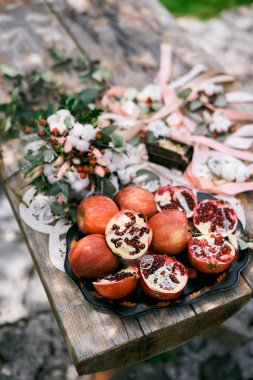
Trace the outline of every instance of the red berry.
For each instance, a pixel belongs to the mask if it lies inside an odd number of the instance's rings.
[[[83,172],[87,172],[86,173],[89,171],[89,167],[87,166],[83,166],[82,170],[83,168]]]
[[[106,175],[107,174],[111,172],[110,171],[108,167],[104,167],[104,171]]]
[[[27,125],[25,125],[24,127],[24,131],[27,135],[28,134],[31,132],[31,128]]]
[[[79,156],[83,156],[84,154],[84,152],[79,152],[78,154]]]
[[[59,134],[60,133],[58,129],[59,128],[53,128],[52,133],[55,134]]]
[[[90,165],[94,166],[96,164],[96,160],[95,159],[91,159],[90,161]]]
[[[140,137],[144,139],[146,136],[146,132],[142,131],[140,131],[139,134]]]
[[[50,140],[51,143],[54,143],[56,140],[54,136],[50,136],[49,140]]]
[[[92,175],[95,171],[96,170],[92,167],[91,168],[90,166],[89,171]]]
[[[44,137],[45,136],[45,132],[41,130],[38,131],[38,136],[40,137]]]
[[[85,179],[86,178],[86,174],[82,172],[80,175],[81,180],[82,179]]]
[[[82,173],[82,169],[83,171],[82,166],[78,166],[76,169],[78,173]]]
[[[146,99],[148,100],[145,100],[145,102],[148,108],[151,108],[152,106],[152,101],[151,103],[150,99]]]
[[[100,152],[103,156],[105,153],[105,149],[101,149]]]
[[[89,158],[93,157],[93,154],[90,152],[88,152],[87,157]]]
[[[75,157],[75,153],[74,152],[70,152],[70,158],[74,158]]]
[[[96,136],[97,139],[100,140],[102,139],[102,134],[101,133],[97,133]]]
[[[40,121],[39,119],[39,124],[43,126],[44,126],[48,123],[47,122],[45,119],[41,119]]]

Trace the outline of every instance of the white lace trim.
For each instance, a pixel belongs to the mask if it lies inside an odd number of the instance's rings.
[[[49,254],[52,264],[58,269],[65,272],[64,263],[66,251],[66,233],[71,225],[66,219],[62,218],[60,219],[51,213],[50,204],[55,198],[51,196],[47,196],[40,193],[36,194],[36,188],[30,187],[23,196],[24,203],[20,203],[19,208],[20,217],[28,226],[36,231],[49,235]]]

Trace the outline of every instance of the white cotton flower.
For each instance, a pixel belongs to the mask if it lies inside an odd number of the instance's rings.
[[[56,128],[59,130],[60,134],[63,134],[67,129],[67,127],[65,123],[65,118],[69,118],[70,123],[74,125],[75,122],[75,118],[71,114],[69,110],[61,109],[47,118],[47,121],[49,125],[49,126],[51,133],[53,129]]]
[[[155,138],[164,137],[168,137],[170,136],[170,132],[169,128],[164,121],[160,120],[155,120],[148,124],[148,130],[154,133]]]
[[[231,182],[235,181],[235,174],[234,165],[232,163],[226,162],[228,163],[224,163],[221,167],[221,172],[220,174],[223,179],[229,182]]]
[[[71,129],[70,134],[71,136],[78,137],[80,138],[82,135],[84,127],[83,125],[77,122],[78,123],[75,123],[73,128]]]
[[[85,141],[90,141],[95,139],[96,136],[96,132],[94,127],[90,124],[85,124],[83,127],[82,136],[81,134],[82,139],[87,140]]]
[[[235,175],[235,180],[238,182],[245,182],[246,179],[249,178],[249,172],[247,167],[243,165],[243,166],[237,168]]]
[[[137,96],[138,101],[143,102],[144,102],[149,99],[153,101],[161,101],[162,99],[162,93],[161,86],[154,84],[148,84]]]
[[[73,184],[81,177],[76,175],[79,174],[75,171],[67,171],[65,174],[65,176],[67,180],[70,184]]]
[[[88,150],[89,148],[89,144],[90,146],[89,142],[80,139],[76,144],[75,147],[77,150],[83,152]]]
[[[70,185],[72,189],[76,192],[81,192],[87,188],[89,184],[89,178],[87,177],[84,179],[78,178],[80,179],[76,181]]]
[[[58,170],[56,168],[49,164],[45,164],[43,170],[43,172],[47,179],[50,184],[52,184],[58,180],[57,175]]]
[[[202,91],[208,96],[213,96],[213,95],[221,93],[223,91],[223,87],[221,85],[217,85],[213,83],[204,83],[202,87],[199,89]]]
[[[128,87],[130,88],[127,88],[123,96],[123,99],[128,100],[134,100],[137,96],[138,92],[136,88],[132,87]]]
[[[216,112],[213,114],[212,121],[209,126],[210,131],[213,132],[223,133],[228,131],[231,126],[231,121],[219,113],[220,112]]]
[[[137,104],[130,100],[128,100],[122,104],[121,109],[127,113],[127,114],[133,118],[137,119],[139,117],[140,111],[140,110]]]
[[[130,166],[126,168],[118,171],[118,175],[121,183],[124,185],[131,182],[133,178],[136,174],[136,168],[132,166]]]

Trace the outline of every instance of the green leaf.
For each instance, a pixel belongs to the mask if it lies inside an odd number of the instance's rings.
[[[109,179],[106,177],[105,176],[102,180],[103,195],[104,194],[108,196],[112,197],[113,195],[116,191],[116,189]]]
[[[103,128],[101,132],[102,134],[110,136],[111,135],[115,132],[118,127],[116,125],[113,125]]]
[[[58,203],[60,202],[55,201],[50,204],[50,207],[53,213],[57,215],[63,215],[64,213],[64,209],[65,205],[63,204]]]
[[[12,124],[11,122],[11,118],[10,116],[5,119],[4,128],[4,132],[7,132],[10,128]]]
[[[0,69],[3,74],[8,76],[12,78],[16,77],[20,75],[20,73],[16,68],[6,65],[2,64],[1,66],[0,64]]]
[[[53,150],[51,149],[47,149],[43,151],[44,162],[50,163],[54,160],[55,156],[55,154]]]
[[[141,138],[139,134],[136,134],[133,138],[127,141],[129,143],[134,146],[140,145],[138,144],[141,142]]]
[[[92,102],[101,90],[101,87],[95,87],[87,89],[86,89],[79,93],[80,100],[84,103],[83,104],[87,105]]]
[[[51,57],[52,58],[55,60],[59,60],[63,59],[63,52],[60,50],[56,48],[52,48],[48,49],[48,50]]]
[[[215,99],[213,103],[216,107],[224,108],[227,107],[228,104],[226,98],[224,94],[218,94]]]
[[[248,248],[247,243],[243,240],[239,238],[238,239],[238,243],[241,250],[244,250]]]
[[[192,90],[191,88],[186,88],[182,90],[177,93],[177,96],[181,99],[186,100],[189,96],[191,94]]]
[[[102,68],[100,68],[98,69],[91,74],[91,77],[98,82],[106,81],[106,80],[110,79],[111,75],[111,73],[109,71]]]
[[[112,142],[115,148],[119,148],[123,147],[123,138],[122,136],[117,134],[113,134],[112,137]]]
[[[156,139],[152,131],[148,131],[146,136],[147,142],[153,143],[156,142]]]
[[[143,176],[143,175],[147,176],[146,182],[157,180],[159,180],[159,176],[153,172],[146,169],[141,169],[137,171],[136,174],[137,178],[139,176]]]
[[[194,134],[199,135],[208,135],[209,131],[208,126],[204,123],[199,124],[197,125],[195,130],[194,133]]]
[[[196,99],[192,101],[191,101],[189,105],[189,110],[192,112],[194,112],[200,109],[201,107],[202,109],[203,104],[201,100],[197,99]]]

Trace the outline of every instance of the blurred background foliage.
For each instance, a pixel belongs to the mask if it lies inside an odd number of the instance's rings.
[[[225,9],[242,5],[248,5],[253,3],[253,0],[193,0],[160,0],[163,5],[172,13],[177,16],[181,16],[190,15],[195,16],[201,19],[207,19],[215,16]]]

